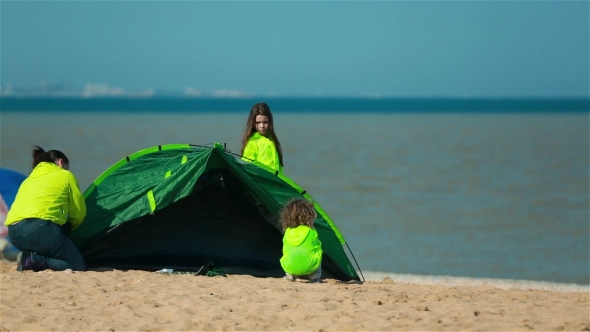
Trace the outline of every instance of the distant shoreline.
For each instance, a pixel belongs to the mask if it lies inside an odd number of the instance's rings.
[[[582,101],[590,102],[590,97],[554,97],[550,96],[544,97],[513,96],[507,97],[487,97],[479,96],[463,97],[427,96],[423,97],[415,96],[341,96],[334,95],[316,96],[305,95],[299,96],[294,95],[278,96],[253,95],[251,96],[238,96],[234,97],[228,96],[195,96],[173,95],[162,95],[146,96],[128,95],[115,96],[107,95],[103,96],[99,95],[92,96],[74,95],[55,96],[47,95],[27,95],[25,96],[0,96],[0,100],[54,99],[57,100],[150,100],[167,99],[190,100],[385,100],[383,101],[402,100],[410,101],[427,100],[480,101],[484,100],[493,101],[548,101],[555,100]]]

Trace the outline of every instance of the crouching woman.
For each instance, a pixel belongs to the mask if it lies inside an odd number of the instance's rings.
[[[84,258],[68,236],[69,230],[77,228],[83,221],[86,215],[86,207],[84,198],[79,189],[77,181],[73,174],[69,171],[69,160],[61,151],[55,150],[46,151],[37,146],[33,151],[33,170],[20,186],[5,223],[8,228],[9,236],[15,245],[21,252],[17,259],[17,271],[29,270],[40,271],[47,269],[58,271],[69,269],[77,271],[83,271],[87,269]]]

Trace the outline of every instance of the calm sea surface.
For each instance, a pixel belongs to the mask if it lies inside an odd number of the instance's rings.
[[[580,111],[560,113],[555,110],[538,112],[467,111],[409,112],[338,112],[338,104],[314,106],[317,111],[285,112],[268,101],[275,114],[275,125],[285,154],[285,172],[320,203],[342,231],[362,270],[406,274],[535,280],[588,285],[590,281],[589,226],[590,220],[589,173],[589,112]],[[0,166],[29,173],[31,145],[37,144],[47,149],[60,149],[66,153],[83,190],[108,167],[129,154],[154,145],[173,143],[211,144],[215,142],[227,143],[228,149],[239,153],[239,140],[252,102],[235,103],[218,112],[192,112],[168,108],[172,112],[114,109],[106,107],[102,112],[100,102],[90,110],[57,107],[36,112],[31,105],[9,107],[3,102],[0,117]]]

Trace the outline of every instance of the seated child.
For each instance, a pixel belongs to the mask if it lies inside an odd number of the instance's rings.
[[[286,273],[286,280],[293,281],[298,277],[308,277],[312,283],[321,282],[321,273],[322,249],[318,234],[314,227],[314,222],[317,215],[314,207],[312,203],[304,199],[295,199],[286,204],[281,213],[281,221],[284,233],[283,242],[283,255],[280,262],[283,269]]]

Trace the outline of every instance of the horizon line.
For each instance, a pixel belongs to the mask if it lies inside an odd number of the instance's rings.
[[[299,95],[295,94],[289,95],[266,95],[262,94],[235,96],[225,96],[207,95],[193,96],[170,94],[158,94],[145,96],[139,95],[97,95],[87,96],[79,94],[71,95],[0,95],[0,99],[78,99],[82,100],[101,99],[133,99],[137,100],[160,99],[213,100],[247,100],[264,98],[267,99],[358,99],[373,100],[410,99],[414,100],[419,99],[433,99],[468,100],[513,100],[517,99],[538,100],[586,100],[590,101],[590,96],[532,96],[528,95],[512,96],[438,96],[434,95],[430,96],[406,96],[384,95],[375,96],[371,95],[321,95],[303,94]]]

